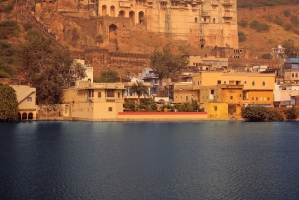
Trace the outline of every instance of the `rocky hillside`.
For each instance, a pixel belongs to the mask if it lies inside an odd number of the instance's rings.
[[[239,45],[240,48],[246,48],[250,49],[254,53],[265,53],[270,52],[272,48],[281,43],[285,40],[289,39],[294,40],[296,46],[299,46],[299,18],[298,13],[299,5],[289,5],[285,6],[278,6],[251,8],[242,8],[238,9],[238,15],[239,33],[242,32],[245,37],[244,41],[240,42]]]

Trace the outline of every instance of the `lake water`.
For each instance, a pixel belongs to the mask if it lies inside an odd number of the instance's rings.
[[[265,122],[255,123],[219,121],[209,122],[139,123],[113,122],[42,122],[0,123],[0,199],[131,199],[233,199],[299,199],[299,122]]]

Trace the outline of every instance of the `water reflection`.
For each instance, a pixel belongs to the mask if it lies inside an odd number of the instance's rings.
[[[251,123],[218,121],[220,122],[145,123],[125,123],[59,122],[5,123],[0,124],[1,131],[0,138],[0,186],[1,196],[5,199],[121,199],[296,199],[299,191],[298,157],[299,149],[298,145],[299,139],[296,122],[275,123]]]

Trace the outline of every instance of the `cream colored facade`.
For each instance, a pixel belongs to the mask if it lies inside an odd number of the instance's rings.
[[[30,86],[26,85],[10,85],[16,92],[18,104],[18,111],[19,109],[18,118],[21,120],[36,120],[37,114],[36,95],[36,88],[31,88]]]
[[[63,102],[70,105],[70,115],[73,119],[88,120],[92,120],[96,121],[101,120],[106,120],[117,119],[118,115],[118,112],[123,112],[123,107],[124,99],[123,94],[124,88],[124,84],[120,83],[98,83],[80,82],[78,87],[76,88],[67,89],[63,91]]]
[[[209,103],[228,103],[228,114],[233,115],[240,116],[242,107],[250,105],[258,105],[270,107],[273,107],[275,83],[275,74],[251,73],[228,73],[208,71],[204,72],[201,72],[192,76],[192,83],[179,83],[175,84],[175,102],[185,102],[191,96],[200,103],[200,106],[207,110]],[[186,97],[181,99],[180,96]]]
[[[140,25],[146,28],[147,31],[158,33],[173,33],[174,39],[187,41],[193,45],[198,45],[202,47],[207,46],[229,47],[237,49],[238,47],[237,9],[237,0],[196,0],[192,1],[188,0],[179,1],[175,0],[129,0],[125,1],[113,0],[98,0],[96,4],[98,16],[109,17],[128,18],[131,26]],[[82,3],[91,4],[92,1],[82,1]],[[117,27],[115,27],[115,34],[117,34]]]

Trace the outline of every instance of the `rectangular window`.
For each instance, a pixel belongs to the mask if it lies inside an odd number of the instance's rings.
[[[112,111],[112,107],[109,107],[108,110],[110,113]]]
[[[186,96],[186,101],[188,101],[188,96]]]
[[[233,100],[233,96],[230,96],[230,99]]]
[[[256,97],[257,102],[258,101],[258,97]]]
[[[114,97],[114,90],[110,89],[105,90],[107,91],[107,97]]]
[[[32,97],[27,97],[27,102],[32,102]]]
[[[221,80],[219,80],[218,79],[217,84],[221,84]]]
[[[254,97],[252,97],[252,100],[254,100]]]
[[[217,106],[214,106],[214,111],[217,111]]]
[[[120,92],[118,92],[118,98],[120,98]]]

